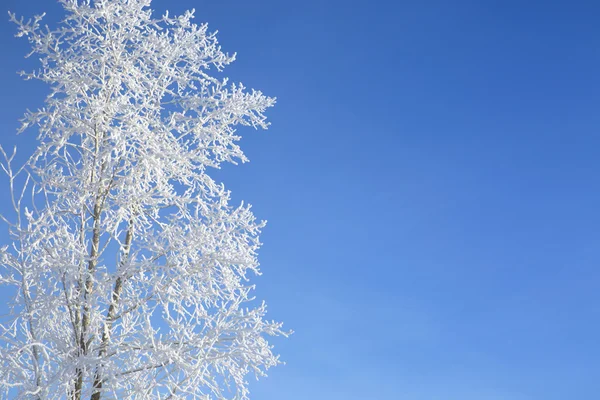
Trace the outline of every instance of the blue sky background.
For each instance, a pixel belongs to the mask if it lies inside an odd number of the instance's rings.
[[[228,167],[218,174],[233,191],[235,201],[249,200],[259,218],[269,220],[260,257],[264,275],[256,280],[259,296],[269,301],[271,317],[297,332],[289,339],[274,342],[288,365],[271,370],[270,376],[253,386],[253,400],[307,399],[506,400],[595,399],[600,391],[600,156],[600,3],[596,1],[338,1],[245,1],[153,0],[153,9],[178,13],[195,6],[198,22],[208,21],[226,51],[238,52],[238,61],[227,70],[230,78],[278,97],[278,105],[268,113],[273,126],[267,133],[247,130],[242,144],[252,162],[240,167]],[[1,64],[0,125],[2,145],[18,144],[25,154],[34,144],[34,131],[16,138],[17,120],[26,109],[39,106],[46,90],[38,83],[21,81],[14,71],[29,67],[26,42],[12,37],[16,29],[4,17],[0,22]],[[10,9],[25,16],[47,10],[51,21],[60,16],[60,8],[49,0],[3,1],[0,12]],[[7,197],[0,197],[0,209],[7,210]]]

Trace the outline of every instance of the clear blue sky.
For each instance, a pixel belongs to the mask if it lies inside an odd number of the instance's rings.
[[[268,113],[273,127],[267,132],[242,131],[250,164],[228,168],[218,175],[233,191],[235,200],[249,200],[258,216],[269,220],[260,257],[264,275],[256,280],[259,296],[269,301],[271,318],[283,321],[297,332],[288,340],[275,342],[287,365],[271,370],[270,377],[253,386],[253,400],[319,400],[390,399],[423,400],[538,400],[597,399],[600,392],[600,93],[600,1],[566,1],[366,1],[310,0],[294,2],[270,0],[244,1],[154,0],[153,9],[177,13],[195,6],[198,20],[218,30],[224,50],[238,52],[238,61],[228,70],[230,78],[278,97],[278,105]],[[34,144],[34,132],[14,137],[17,121],[25,109],[39,106],[44,91],[39,83],[23,82],[14,72],[31,64],[23,59],[27,42],[13,38],[14,28],[3,16],[0,26],[2,52],[0,104],[1,144],[18,143],[25,151]],[[1,7],[27,16],[47,9],[54,21],[60,9],[50,0],[4,0]],[[6,199],[0,197],[0,207],[6,209]]]

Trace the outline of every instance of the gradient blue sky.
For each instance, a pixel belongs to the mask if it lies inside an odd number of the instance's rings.
[[[217,30],[224,50],[238,52],[238,61],[227,71],[230,78],[278,97],[278,105],[268,113],[273,127],[267,132],[244,131],[243,146],[252,162],[240,167],[226,167],[219,175],[233,191],[235,201],[249,200],[258,216],[268,220],[261,257],[264,275],[256,280],[259,296],[268,300],[271,316],[297,332],[288,340],[276,340],[277,349],[288,365],[271,370],[270,376],[253,386],[253,400],[360,399],[455,400],[540,400],[595,399],[600,391],[600,156],[600,1],[368,1],[310,0],[294,2],[269,0],[245,1],[154,0],[153,9],[177,13],[195,6],[198,20]],[[1,144],[17,144],[26,152],[34,143],[34,131],[16,138],[17,121],[26,108],[38,107],[45,91],[39,83],[23,82],[14,72],[29,66],[26,41],[13,38],[15,30],[4,16],[0,22],[0,43],[2,49],[0,107]],[[9,9],[25,16],[47,10],[52,21],[61,14],[55,2],[47,0],[3,0],[0,13]],[[6,198],[0,197],[0,208],[7,209]]]

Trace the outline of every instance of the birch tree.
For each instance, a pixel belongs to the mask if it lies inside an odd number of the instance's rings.
[[[50,89],[43,108],[25,114],[22,129],[36,130],[38,147],[25,164],[15,168],[14,153],[2,150],[2,165],[10,186],[8,196],[13,209],[1,217],[9,227],[10,242],[0,249],[0,290],[13,294],[8,313],[0,318],[0,389],[2,398],[29,399],[249,399],[247,378],[264,375],[267,369],[280,363],[266,338],[286,334],[279,323],[265,320],[265,305],[253,299],[250,278],[258,273],[257,251],[263,222],[255,220],[249,205],[231,206],[229,192],[208,173],[224,164],[248,161],[237,143],[236,127],[268,128],[264,113],[276,100],[238,84],[230,84],[221,72],[236,56],[224,53],[205,25],[193,24],[194,10],[177,16],[155,17],[149,7],[152,0],[59,0],[67,15],[55,29],[41,25],[43,15],[27,20],[9,15],[41,64],[38,70],[23,73],[24,78],[44,81]]]

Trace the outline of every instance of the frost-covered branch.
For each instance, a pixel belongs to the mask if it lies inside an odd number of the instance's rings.
[[[0,164],[8,180],[12,211],[1,215],[10,232],[11,243],[0,249],[0,281],[13,295],[9,314],[0,319],[0,397],[73,400],[182,398],[248,399],[247,374],[261,375],[279,362],[266,337],[285,334],[279,323],[265,321],[266,305],[255,303],[248,280],[259,271],[256,251],[260,248],[259,234],[265,223],[256,220],[248,205],[231,206],[229,192],[209,176],[210,169],[247,160],[238,144],[237,127],[268,128],[264,113],[276,100],[218,76],[236,56],[224,53],[206,26],[193,24],[193,10],[178,16],[153,17],[149,0],[59,0],[67,14],[57,29],[41,27],[42,15],[27,21],[11,15],[20,35],[27,39],[41,63],[39,70],[22,73],[25,78],[46,82],[51,90],[42,109],[26,113],[21,130],[37,129],[39,145],[25,165],[14,169],[14,157],[0,148],[4,161]]]

